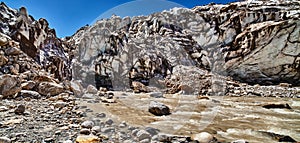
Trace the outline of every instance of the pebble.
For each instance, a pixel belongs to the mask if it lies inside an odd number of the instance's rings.
[[[151,94],[150,92],[150,97],[157,98],[164,98],[164,97],[162,92],[152,92]]]
[[[47,138],[44,140],[46,143],[50,142],[53,142],[55,140],[52,138]]]
[[[142,140],[140,140],[139,143],[150,143],[150,139],[148,138]]]
[[[11,139],[10,139],[6,137],[0,137],[0,143],[11,143]]]
[[[112,119],[108,119],[104,122],[106,123],[104,124],[111,125],[114,123]]]
[[[136,135],[139,141],[141,141],[147,139],[149,140],[151,137],[151,136],[148,132],[144,130],[141,130],[137,132]]]
[[[25,105],[21,104],[19,105],[18,105],[14,111],[15,114],[23,114],[25,111]]]
[[[97,133],[101,132],[101,127],[99,126],[94,126],[91,130],[96,132]]]
[[[113,99],[114,95],[112,92],[109,92],[107,96],[107,99]]]
[[[232,143],[250,143],[248,141],[244,140],[237,140],[235,141],[230,142]]]
[[[4,112],[8,110],[10,109],[5,106],[0,106],[0,112]]]
[[[55,108],[62,108],[67,106],[68,104],[68,103],[61,101],[57,101],[54,105]]]
[[[124,122],[120,123],[119,127],[122,128],[128,127],[127,126],[126,122],[122,121]]]
[[[106,114],[104,113],[100,113],[96,115],[96,117],[101,118],[105,118],[106,116]]]
[[[116,129],[113,127],[105,127],[101,129],[101,132],[104,133],[109,133],[114,131]]]
[[[74,143],[70,140],[67,140],[62,143]]]
[[[89,129],[85,128],[81,129],[79,133],[85,135],[89,135],[91,133]]]
[[[81,125],[82,128],[86,128],[90,129],[94,126],[94,122],[92,121],[84,121]]]
[[[146,131],[153,136],[153,135],[157,135],[159,131],[160,130],[150,127],[146,127],[145,130]]]
[[[136,136],[139,131],[139,129],[136,129],[132,130],[131,134],[133,135],[131,136]]]

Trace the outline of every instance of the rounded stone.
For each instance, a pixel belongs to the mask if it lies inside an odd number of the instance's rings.
[[[136,136],[138,139],[140,141],[148,139],[151,139],[151,135],[146,131],[145,130],[141,130],[137,132]]]
[[[213,141],[214,140],[215,140],[214,136],[206,132],[200,132],[202,133],[194,134],[191,136],[191,140],[198,141],[200,143],[209,143]]]
[[[21,104],[17,106],[15,110],[14,109],[15,114],[23,114],[25,111],[25,105]]]
[[[81,129],[79,133],[85,135],[89,135],[91,133],[89,129],[85,128]]]
[[[96,132],[97,133],[101,132],[101,127],[99,126],[94,126],[91,130]]]
[[[0,137],[0,143],[11,143],[11,139],[10,139],[6,137]]]
[[[94,126],[94,122],[92,121],[84,121],[81,125],[82,128],[86,128],[90,129]]]
[[[111,125],[114,123],[112,119],[108,119],[104,122],[106,123],[104,124]]]

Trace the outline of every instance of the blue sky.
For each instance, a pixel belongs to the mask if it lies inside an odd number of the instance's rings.
[[[51,28],[55,28],[58,37],[70,36],[74,33],[81,27],[87,24],[90,24],[100,17],[105,18],[113,12],[118,15],[124,16],[127,15],[131,16],[136,15],[144,14],[145,15],[165,9],[169,10],[170,8],[175,7],[183,6],[189,8],[191,8],[197,5],[202,5],[207,4],[211,2],[220,3],[229,3],[235,0],[168,0],[170,1],[162,0],[140,0],[136,1],[128,0],[75,0],[71,1],[67,0],[1,0],[5,3],[10,7],[17,9],[22,6],[25,6],[27,9],[29,14],[33,16],[36,20],[42,17],[47,19],[49,23]]]

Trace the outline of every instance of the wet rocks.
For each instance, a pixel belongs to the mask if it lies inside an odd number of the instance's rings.
[[[170,111],[169,107],[165,105],[162,103],[154,101],[151,101],[149,105],[148,111],[153,114],[157,116],[167,115],[171,114]]]
[[[291,137],[286,135],[277,134],[272,132],[262,131],[258,131],[261,132],[263,134],[264,134],[270,137],[279,142],[298,142],[296,141]]]
[[[274,104],[270,104],[264,105],[261,107],[268,109],[280,108],[281,109],[293,109],[288,105],[290,104],[285,103],[287,104],[282,104],[278,103],[276,104],[275,102]]]
[[[164,97],[162,92],[151,92],[153,93],[149,93],[150,98],[151,97],[158,98],[163,98]]]

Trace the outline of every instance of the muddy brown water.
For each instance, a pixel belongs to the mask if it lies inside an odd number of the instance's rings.
[[[209,100],[203,99],[199,99],[195,96],[189,95],[181,95],[177,94],[171,95],[164,95],[166,98],[154,98],[149,96],[149,94],[137,94],[131,93],[115,92],[115,96],[117,97],[117,103],[103,104],[105,103],[88,103],[85,101],[80,101],[79,104],[86,106],[94,111],[90,114],[105,113],[111,118],[119,122],[124,121],[133,126],[148,127],[153,127],[158,129],[163,133],[184,136],[189,136],[192,134],[205,131],[211,133],[221,142],[230,142],[239,139],[244,139],[252,143],[255,142],[278,142],[273,138],[262,133],[263,132],[270,132],[283,135],[287,135],[300,142],[300,98],[277,98],[255,97],[229,97],[211,96]],[[151,101],[159,101],[170,107],[172,114],[167,116],[155,116],[148,112],[148,106]],[[280,104],[289,104],[292,109],[266,109],[261,106],[271,104]]]

